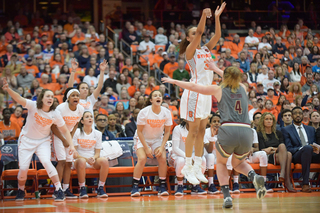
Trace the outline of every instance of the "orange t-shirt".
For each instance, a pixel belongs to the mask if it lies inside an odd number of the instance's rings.
[[[253,36],[259,38],[261,38],[266,34],[262,33],[258,34],[256,31]]]
[[[53,68],[56,66],[59,66],[60,69],[64,64],[63,62],[55,61],[51,61],[50,63],[50,67]]]
[[[76,35],[72,37],[71,42],[73,44],[75,44],[80,41],[85,41],[85,37],[83,36],[77,37]]]
[[[155,87],[151,89],[152,88],[148,87],[145,89],[145,94],[149,96],[151,92],[155,90],[159,90],[159,86],[155,86]]]
[[[34,76],[36,76],[39,71],[38,67],[34,65],[30,65],[32,66],[25,65],[25,67],[26,71]]]
[[[272,104],[275,105],[278,103],[278,96],[273,96],[273,99],[271,99],[267,96],[266,95],[266,100],[270,100],[274,103]]]
[[[144,28],[145,29],[148,31],[152,31],[153,33],[152,38],[155,38],[155,35],[157,35],[157,31],[155,27],[152,25],[148,26],[150,25],[145,25]]]
[[[0,124],[0,131],[2,135],[3,133],[4,140],[17,140],[20,134],[21,128],[17,123],[10,122],[10,126],[8,126],[4,125],[4,121],[1,121]]]
[[[22,117],[17,118],[13,113],[10,118],[11,123],[15,123],[19,125],[20,127],[21,129],[22,127],[24,122],[24,118]]]
[[[127,91],[128,91],[129,96],[132,97],[133,97],[135,92],[140,90],[139,89],[139,87],[137,90],[135,86],[130,86]]]
[[[64,25],[64,30],[68,31],[68,34],[73,33],[71,32],[75,29],[73,29],[73,24],[68,23]]]
[[[100,107],[98,111],[99,111],[99,114],[103,114],[108,116],[109,114],[106,110]]]
[[[164,60],[163,57],[158,54],[155,54],[154,57],[154,63],[157,63],[158,67],[160,67],[161,62]]]
[[[124,65],[121,69],[121,73],[120,71],[121,74],[124,68],[125,70],[125,68],[129,70],[131,73],[132,69],[132,66],[129,66],[129,67],[125,65],[125,67]]]
[[[269,112],[274,115],[277,120],[279,112],[274,108],[270,109],[272,110],[264,109],[262,110],[261,113],[262,114],[266,112]]]
[[[57,83],[48,83],[46,84],[40,83],[40,87],[42,87],[44,89],[48,89],[54,92],[59,89],[59,86],[61,86]]]
[[[168,63],[164,66],[164,68],[163,72],[169,76],[171,78],[173,78],[173,73],[177,68],[178,70],[178,63],[176,62],[173,64],[170,62]]]

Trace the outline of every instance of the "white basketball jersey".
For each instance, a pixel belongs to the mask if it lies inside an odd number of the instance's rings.
[[[205,46],[204,46],[199,49],[196,49],[195,53],[192,59],[191,60],[187,60],[187,62],[190,68],[191,73],[191,77],[190,82],[191,82],[202,85],[211,85],[213,80],[213,71],[204,69],[206,65],[205,61],[208,59],[212,58],[212,56],[210,50]]]
[[[188,130],[185,128],[183,128],[179,125],[177,125],[174,129],[172,135],[172,147],[176,143],[180,144],[178,145],[179,149],[180,149],[185,152],[185,142],[188,134]],[[176,154],[174,151],[174,149],[172,149],[172,152]]]

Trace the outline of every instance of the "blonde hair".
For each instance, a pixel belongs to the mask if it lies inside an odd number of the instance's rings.
[[[257,132],[261,132],[265,141],[269,140],[268,139],[267,135],[266,134],[264,123],[265,118],[268,114],[269,115],[271,116],[273,120],[273,124],[271,128],[272,132],[274,133],[276,138],[279,139],[276,133],[276,122],[277,124],[275,116],[271,113],[270,112],[266,112],[262,114],[260,118],[259,123],[257,127]]]
[[[234,66],[230,66],[232,67],[227,67],[224,71],[224,78],[221,84],[221,87],[229,87],[231,90],[231,92],[235,93],[239,87],[242,79],[242,74],[238,68]]]

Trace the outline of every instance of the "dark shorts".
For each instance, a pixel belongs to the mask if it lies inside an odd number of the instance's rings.
[[[275,153],[268,155],[268,163],[275,165],[276,165],[276,153]]]
[[[217,139],[216,148],[223,157],[227,158],[231,156],[231,154],[235,154],[233,155],[240,160],[246,158],[253,145],[253,131],[250,127],[249,125],[233,124],[223,124],[219,129],[218,136],[217,134]]]

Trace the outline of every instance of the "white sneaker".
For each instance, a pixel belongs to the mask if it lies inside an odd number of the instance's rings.
[[[181,171],[181,173],[188,181],[190,183],[193,185],[197,185],[201,183],[199,181],[196,177],[194,173],[193,166],[191,165],[185,165]]]
[[[232,198],[230,197],[226,197],[224,200],[223,204],[223,208],[232,208],[233,204],[232,203]]]
[[[195,166],[194,164],[193,168],[195,176],[198,180],[204,183],[208,183],[208,181],[202,172],[201,166]]]
[[[258,199],[262,199],[266,195],[267,191],[265,187],[265,182],[263,176],[257,175],[257,173],[254,177],[253,184],[256,190],[257,196]]]

